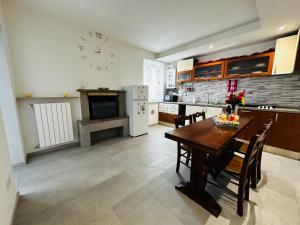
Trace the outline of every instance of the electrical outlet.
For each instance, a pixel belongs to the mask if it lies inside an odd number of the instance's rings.
[[[9,176],[6,182],[6,189],[9,190],[11,185],[11,179]]]

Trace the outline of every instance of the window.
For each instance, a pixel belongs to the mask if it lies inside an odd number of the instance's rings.
[[[152,60],[144,59],[143,70],[143,75],[144,85],[148,85],[149,89],[149,101],[152,102],[158,102],[163,101],[164,87],[164,80],[165,68],[164,64],[157,61]]]

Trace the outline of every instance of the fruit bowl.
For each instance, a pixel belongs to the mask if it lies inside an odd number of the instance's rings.
[[[238,128],[239,124],[239,116],[234,114],[221,114],[214,117],[213,116],[213,120],[217,127],[228,128]]]

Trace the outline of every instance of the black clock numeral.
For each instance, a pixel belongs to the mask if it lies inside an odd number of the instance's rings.
[[[102,33],[95,32],[96,37],[100,39],[104,38],[103,37]]]
[[[84,41],[86,41],[86,39],[82,36],[79,38]]]
[[[80,45],[78,46],[80,50],[80,51],[84,50],[84,46]]]
[[[91,32],[89,32],[90,37],[92,38],[93,37],[93,33]]]
[[[100,71],[102,70],[101,66],[97,66],[97,70]]]

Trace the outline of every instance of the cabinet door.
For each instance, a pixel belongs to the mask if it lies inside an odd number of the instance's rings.
[[[176,81],[179,82],[190,82],[192,79],[192,71],[182,71],[184,72],[179,72],[177,73],[177,77]]]
[[[159,103],[159,112],[167,113],[168,111],[168,104],[163,103]]]
[[[168,104],[168,111],[167,111],[169,114],[178,115],[179,109],[179,105],[177,104]]]
[[[270,111],[251,110],[239,109],[238,114],[241,117],[248,117],[253,118],[253,119],[249,125],[238,135],[239,138],[247,140],[250,140],[253,135],[258,133],[262,125],[264,125],[269,119],[273,119],[274,115],[274,113]],[[267,142],[268,144],[268,139]]]
[[[194,60],[192,57],[192,59],[188,59],[179,61],[177,63],[177,72],[181,72],[185,71],[194,69],[193,68]]]
[[[155,104],[150,104],[148,105],[149,113],[148,111],[149,115],[148,125],[153,125],[158,123],[158,103],[153,103]]]
[[[206,107],[206,118],[210,118],[222,113],[223,111],[223,109],[222,108],[212,107]]]
[[[264,53],[252,56],[242,57],[240,57],[236,59],[226,60],[225,63],[225,69],[224,76],[225,78],[246,77],[253,77],[258,76],[271,75],[272,74],[272,70],[274,54],[273,52],[268,52],[270,53]]]
[[[297,35],[294,35],[283,38],[277,39],[276,44],[273,68],[273,70],[272,74],[288,74],[293,72],[294,70],[296,56],[297,50]]]
[[[290,150],[298,152],[300,152],[300,114],[294,113],[276,113],[278,112],[274,113],[274,122],[271,129],[269,141],[269,145],[276,147]]]
[[[159,121],[165,122],[167,123],[174,124],[174,117],[177,115],[174,115],[166,113],[159,112]]]
[[[193,114],[198,113],[196,112],[201,112],[205,110],[205,107],[200,106],[186,105],[186,114],[187,116]]]
[[[213,80],[222,79],[223,77],[223,68],[224,62],[216,62],[214,63],[210,63],[204,64],[197,66],[194,67],[193,75],[193,79],[196,80]]]

